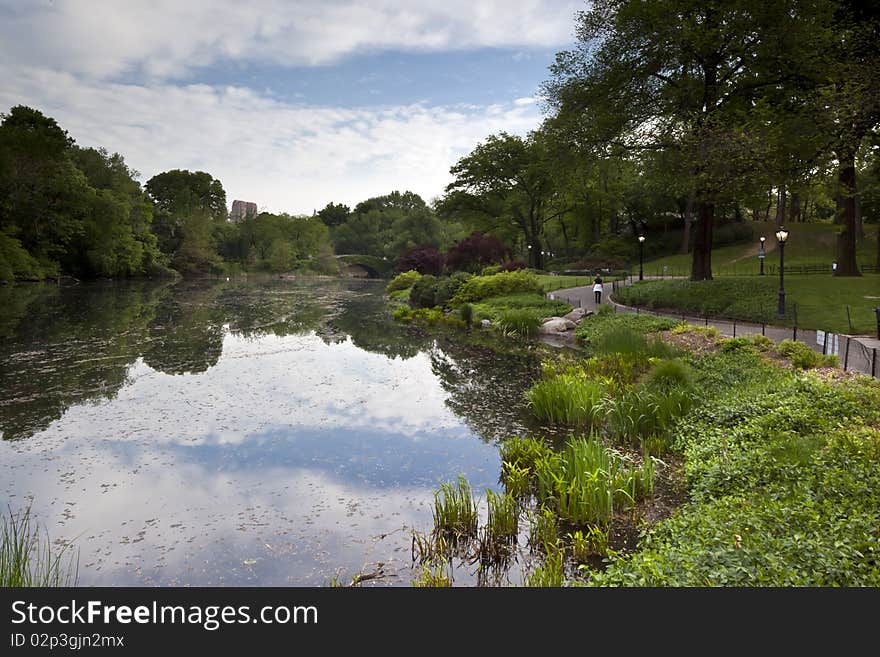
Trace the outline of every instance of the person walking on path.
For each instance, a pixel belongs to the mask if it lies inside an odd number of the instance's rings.
[[[601,298],[603,290],[603,282],[601,276],[597,275],[594,281],[593,289],[595,296],[595,302],[597,305],[601,304]]]

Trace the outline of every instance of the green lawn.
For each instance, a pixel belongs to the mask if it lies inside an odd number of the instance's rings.
[[[831,224],[795,224],[789,228],[790,234],[785,249],[785,263],[792,266],[818,264],[828,266],[835,258],[836,236],[840,228]],[[739,276],[758,275],[760,267],[758,255],[759,247],[757,239],[754,244],[739,244],[712,249],[713,276]],[[672,255],[646,262],[643,268],[646,276],[689,276],[692,254],[682,255]],[[775,225],[771,222],[757,222],[753,224],[756,236],[765,235],[767,239],[766,244],[765,273],[775,272],[779,262],[775,236]],[[878,226],[869,225],[865,227],[867,239],[858,241],[857,258],[860,265],[872,265],[876,264]],[[638,263],[632,268],[635,274],[638,270]]]
[[[539,283],[545,293],[560,289],[575,287],[588,286],[593,284],[593,277],[585,276],[545,275],[536,275]],[[617,279],[617,277],[603,276],[603,281],[607,283]]]
[[[694,282],[682,280],[648,281],[631,285],[618,291],[614,297],[621,302],[658,308],[673,308],[693,313],[761,322],[790,324],[795,321],[800,328],[828,330],[832,332],[876,335],[876,316],[872,308],[880,306],[880,274],[867,274],[858,278],[839,278],[828,275],[815,274],[811,275],[786,275],[785,282],[787,318],[779,323],[775,318],[778,296],[778,276],[727,277],[710,281]],[[851,328],[847,314],[848,306],[852,323]]]

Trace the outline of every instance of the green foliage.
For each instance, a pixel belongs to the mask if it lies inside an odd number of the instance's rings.
[[[390,294],[394,292],[410,288],[421,278],[421,274],[414,270],[409,270],[401,273],[396,276],[387,284],[385,289],[386,293]]]
[[[593,556],[607,556],[609,549],[609,530],[598,526],[592,526],[583,530],[579,529],[575,531],[566,534],[566,538],[571,548],[572,555],[575,561],[579,563],[583,563]]]
[[[46,534],[44,537],[29,507],[17,513],[4,514],[0,520],[0,587],[49,587],[62,586],[67,587],[76,585],[78,560],[77,555],[68,544],[57,548]]]
[[[460,475],[456,485],[449,483],[443,483],[438,491],[434,495],[434,533],[450,536],[457,539],[476,535],[478,521],[477,516],[477,509],[470,485],[466,479]]]
[[[836,367],[838,362],[836,356],[824,356],[813,350],[806,344],[788,339],[784,339],[775,346],[779,354],[789,358],[794,366],[800,369],[808,369],[818,367]]]
[[[637,315],[607,311],[602,313],[585,318],[577,327],[576,336],[579,342],[585,345],[591,345],[623,330],[644,334],[668,330],[677,324],[671,319],[645,314]]]
[[[452,579],[449,573],[449,567],[447,562],[442,560],[438,563],[433,565],[425,564],[421,565],[418,572],[412,581],[412,586],[419,588],[444,588],[452,586]]]
[[[440,308],[419,308],[413,309],[406,306],[402,306],[395,309],[392,314],[395,321],[408,324],[413,323],[419,324],[425,326],[437,326],[456,329],[465,328],[466,326],[465,322],[453,316],[445,314]]]
[[[616,510],[621,510],[634,505],[637,500],[654,492],[654,459],[648,455],[639,465],[620,453],[604,446],[598,438],[592,436],[588,438],[572,438],[561,454],[540,460],[536,467],[539,502],[554,511],[559,518],[575,526],[599,524],[608,525]]]
[[[471,326],[473,322],[474,315],[474,311],[471,305],[466,303],[460,306],[458,310],[460,318],[464,321],[467,326]]]
[[[602,408],[603,386],[600,382],[589,378],[585,372],[574,369],[551,377],[534,384],[526,393],[526,398],[532,411],[538,418],[573,427],[589,428],[600,419],[596,416]]]
[[[488,512],[486,530],[486,538],[493,543],[511,543],[516,539],[518,528],[518,522],[519,512],[516,497],[508,493],[500,495],[491,490],[486,491]]]
[[[555,543],[545,545],[545,554],[540,566],[536,568],[529,574],[524,583],[528,587],[562,587],[565,583],[564,556],[564,546]]]
[[[682,322],[677,324],[671,329],[671,333],[677,335],[689,333],[701,335],[714,339],[718,338],[720,334],[717,328],[709,326],[701,326],[690,324],[686,322]]]
[[[689,388],[693,386],[694,382],[694,371],[688,364],[679,359],[671,359],[658,361],[650,371],[647,377],[646,384],[655,387],[663,389],[680,388]]]
[[[413,284],[410,295],[410,303],[416,308],[430,308],[439,305],[435,302],[436,294],[437,277],[430,275],[424,275],[417,279]]]
[[[543,317],[542,311],[529,308],[523,308],[517,309],[502,310],[497,314],[496,323],[498,327],[503,334],[508,336],[525,337],[532,337],[538,334]]]
[[[503,441],[500,446],[500,452],[501,460],[521,468],[527,468],[533,472],[538,462],[554,452],[542,439],[531,437],[512,437]]]
[[[552,509],[545,506],[541,506],[533,517],[530,529],[530,536],[529,541],[534,550],[543,549],[547,546],[554,546],[557,544],[559,531],[559,520],[555,513]]]
[[[753,351],[755,347],[754,343],[750,338],[743,336],[733,338],[722,338],[716,341],[716,345],[723,352],[729,353],[743,351],[741,350]]]
[[[497,297],[522,292],[534,292],[541,293],[541,289],[533,273],[523,270],[509,272],[503,272],[488,276],[476,276],[470,279],[461,286],[451,299],[450,305],[454,307],[466,302],[478,301],[492,297]]]
[[[697,408],[678,427],[679,440],[685,449],[686,476],[692,501],[648,533],[638,551],[629,557],[615,558],[606,572],[594,574],[593,585],[704,586],[877,586],[880,582],[878,522],[880,518],[880,432],[876,427],[880,414],[880,382],[857,376],[843,386],[814,373],[786,371],[761,362],[753,353],[717,354],[700,359],[698,377],[725,368],[724,378],[706,380],[710,389],[705,404]],[[736,386],[724,386],[725,379],[736,381]]]

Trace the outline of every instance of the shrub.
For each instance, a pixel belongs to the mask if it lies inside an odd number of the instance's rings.
[[[464,272],[456,272],[450,276],[437,279],[435,286],[435,292],[434,301],[435,305],[446,307],[451,299],[465,282],[472,278],[471,274]]]
[[[435,301],[436,293],[436,286],[437,278],[432,275],[423,275],[413,284],[410,295],[410,304],[416,308],[431,308],[437,305]]]
[[[520,292],[533,292],[542,293],[542,289],[535,275],[526,271],[515,271],[513,272],[503,272],[489,276],[477,276],[470,279],[461,286],[451,300],[450,305],[454,307],[466,302],[473,302],[492,297],[507,295]]]
[[[833,367],[837,365],[837,357],[833,356],[824,356],[813,350],[806,344],[788,339],[779,342],[776,348],[779,354],[789,358],[794,366],[800,369],[807,369],[824,366]]]
[[[487,235],[475,230],[472,234],[449,247],[446,257],[446,264],[449,270],[458,271],[479,272],[483,267],[500,263],[507,255],[509,251],[503,243],[492,235]]]
[[[774,345],[773,341],[769,338],[763,335],[757,334],[749,337],[754,347],[760,351],[766,351]]]
[[[727,353],[745,351],[753,351],[755,346],[752,340],[747,337],[738,337],[734,338],[722,338],[716,341],[716,346],[718,346],[721,351]]]
[[[459,309],[459,314],[462,320],[467,326],[471,326],[473,321],[473,307],[469,304],[463,304]]]
[[[679,359],[672,359],[668,360],[663,360],[656,364],[649,373],[647,379],[647,384],[664,389],[675,388],[689,388],[693,386],[694,380],[694,371],[688,364]]]
[[[444,260],[442,256],[433,245],[426,244],[407,249],[398,259],[397,269],[402,272],[414,270],[421,274],[438,276],[442,273],[444,265]]]
[[[394,277],[387,285],[385,289],[386,293],[390,294],[393,292],[407,289],[413,286],[415,282],[421,278],[421,274],[415,270],[409,270],[401,273]]]

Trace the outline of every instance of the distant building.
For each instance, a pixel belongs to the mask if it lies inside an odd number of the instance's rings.
[[[232,206],[229,216],[229,220],[232,222],[237,223],[246,219],[256,217],[258,213],[256,204],[252,202],[248,202],[240,200],[234,200]]]

